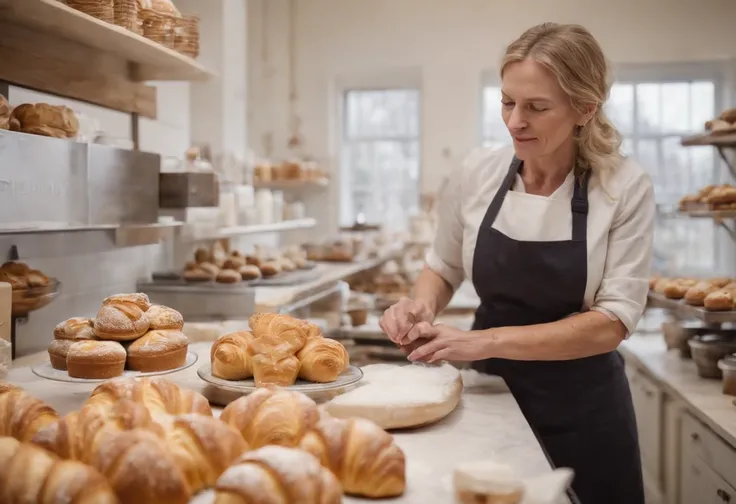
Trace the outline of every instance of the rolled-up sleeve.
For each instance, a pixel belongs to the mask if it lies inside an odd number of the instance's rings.
[[[437,207],[437,226],[435,239],[433,245],[427,253],[426,260],[427,265],[430,269],[438,274],[452,286],[455,291],[464,280],[463,259],[463,234],[464,226],[462,212],[462,187],[463,165],[449,174],[444,186],[440,189]]]
[[[656,212],[653,185],[650,177],[643,173],[633,181],[620,197],[617,214],[614,218],[609,234],[607,251],[602,282],[596,294],[592,309],[617,317],[626,327],[629,335],[633,333],[645,308],[649,286],[648,282],[652,260],[653,232]]]

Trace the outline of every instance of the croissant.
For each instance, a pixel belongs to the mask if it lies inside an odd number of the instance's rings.
[[[40,448],[28,443],[22,443],[11,437],[0,437],[0,501],[4,504],[26,504],[30,503],[47,504],[119,504],[118,499],[106,479],[95,469],[76,461],[62,460]]]
[[[296,354],[301,364],[299,372],[299,378],[319,383],[334,382],[337,378],[347,367],[349,363],[349,356],[347,351],[343,345],[337,341],[332,339],[320,337],[316,337],[308,340],[303,348]]]
[[[32,439],[33,443],[46,449],[64,459],[73,459],[86,463],[90,463],[90,448],[96,445],[100,436],[103,432],[117,432],[138,429],[149,430],[160,437],[164,436],[163,427],[154,421],[146,407],[129,399],[122,399],[108,407],[102,407],[93,404],[85,406],[79,411],[71,412],[56,422],[40,430]]]
[[[306,452],[297,449],[279,446],[267,446],[257,450],[245,453],[237,462],[223,473],[216,483],[214,504],[288,503],[311,504],[338,504],[342,502],[342,488],[336,477],[328,470],[320,466],[318,460]]]
[[[220,336],[212,345],[210,355],[212,374],[217,377],[227,380],[240,380],[249,378],[253,376],[253,370],[251,360],[251,356],[248,351],[249,344],[253,339],[252,333],[245,331],[240,331]]]
[[[59,418],[59,414],[50,406],[42,401],[31,396],[21,389],[10,386],[0,385],[0,436],[10,436],[22,442],[29,442],[37,432],[48,425],[55,423]]]
[[[244,396],[230,403],[221,413],[220,420],[232,426],[239,431],[251,449],[256,449],[267,445],[296,446],[304,435],[317,423],[320,415],[316,403],[304,394],[285,390],[274,390],[262,388],[247,396]]]
[[[314,338],[322,336],[322,332],[321,328],[317,325],[313,323],[303,319],[302,324],[308,340]]]
[[[274,361],[293,355],[303,347],[306,342],[307,336],[301,321],[286,315],[277,315],[271,318],[265,330],[263,321],[265,320],[265,314],[257,324],[258,329],[253,330],[254,339],[251,344],[251,353],[268,355]]]
[[[270,356],[263,354],[259,354],[252,357],[252,361],[254,381],[257,387],[271,386],[289,386],[294,384],[298,376],[301,364],[299,360],[296,356],[292,355],[287,356],[279,360],[273,360]]]
[[[269,324],[277,315],[276,313],[265,313],[259,312],[251,315],[248,319],[248,323],[251,331],[256,337],[266,332]]]
[[[197,392],[182,388],[171,381],[160,377],[138,379],[132,378],[121,378],[110,380],[96,387],[87,401],[86,405],[96,405],[102,407],[109,407],[119,400],[125,398],[130,399],[143,405],[149,410],[154,417],[164,414],[175,415],[191,413],[212,416],[212,411],[206,398]]]
[[[338,419],[324,415],[319,421],[302,439],[299,444],[300,448],[312,454],[339,479],[346,493],[373,498],[395,497],[403,494],[406,485],[405,456],[403,452],[395,443],[393,437],[371,421],[362,418]]]

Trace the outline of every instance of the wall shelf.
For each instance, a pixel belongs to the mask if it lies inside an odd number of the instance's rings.
[[[270,224],[264,224],[244,226],[226,227],[212,230],[202,231],[193,228],[185,229],[184,241],[194,242],[211,241],[250,235],[288,231],[313,228],[317,223],[315,219],[311,218],[304,218],[284,221]]]
[[[203,81],[215,75],[193,59],[174,51],[123,28],[97,19],[67,6],[56,0],[0,0],[0,21],[14,25],[22,26],[85,45],[116,56],[130,63],[131,80],[142,82],[152,80],[181,81]]]

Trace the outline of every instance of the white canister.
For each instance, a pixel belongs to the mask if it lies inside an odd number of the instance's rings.
[[[274,222],[274,216],[273,214],[274,208],[272,192],[268,189],[260,189],[256,191],[255,198],[255,204],[258,215],[259,224],[269,224]]]

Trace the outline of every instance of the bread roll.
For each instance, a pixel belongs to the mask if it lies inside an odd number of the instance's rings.
[[[61,460],[52,454],[30,443],[22,443],[10,437],[0,437],[0,494],[3,504],[119,504],[118,499],[107,480],[95,469],[77,461]]]
[[[687,304],[695,306],[702,306],[707,295],[718,290],[718,287],[708,282],[700,282],[686,291],[684,298]]]
[[[217,282],[227,284],[231,284],[238,283],[242,281],[242,276],[238,271],[230,269],[221,269],[217,275],[216,280]]]
[[[127,351],[127,367],[132,370],[143,372],[154,372],[174,369],[185,366],[188,348],[188,339],[183,333],[177,330],[152,330],[128,346]]]
[[[320,416],[316,403],[308,397],[300,393],[284,390],[260,389],[249,395],[241,397],[228,405],[222,412],[220,418],[223,422],[227,423],[239,431],[251,449],[256,449],[266,445],[297,446],[302,437],[315,426]]]
[[[362,418],[338,419],[325,415],[317,423],[300,441],[299,447],[313,455],[340,480],[345,493],[372,498],[396,497],[403,494],[406,486],[405,457],[403,452],[395,443],[392,436],[371,421]]]
[[[349,356],[347,351],[343,345],[337,341],[332,339],[320,337],[316,337],[307,340],[306,344],[296,355],[301,364],[299,371],[299,378],[314,382],[323,383],[334,382],[341,373],[347,369],[349,362]]]
[[[734,301],[732,293],[724,289],[725,290],[718,290],[707,295],[704,300],[704,306],[706,310],[713,311],[725,311],[732,310],[734,306]]]
[[[95,388],[86,403],[88,405],[95,405],[101,407],[108,407],[119,400],[125,398],[132,400],[147,407],[154,417],[161,414],[178,415],[193,413],[212,417],[212,411],[206,398],[200,394],[189,389],[181,388],[173,382],[161,377],[151,377],[149,378],[122,378],[111,380],[100,385]]]
[[[31,396],[21,389],[10,386],[6,387],[0,386],[0,436],[7,436],[15,438],[22,442],[30,442],[37,432],[47,426],[56,423],[60,415],[50,406],[42,401]]]
[[[342,489],[338,480],[329,470],[322,468],[317,460],[306,452],[297,449],[280,446],[267,446],[257,450],[245,453],[236,463],[224,472],[215,485],[215,497],[214,504],[288,503],[311,504],[338,504],[342,502]]]
[[[258,279],[262,277],[261,270],[257,266],[251,265],[244,265],[238,269],[241,276],[244,281]]]
[[[86,379],[106,379],[121,376],[124,371],[126,359],[126,352],[123,346],[115,341],[102,341],[89,340],[75,342],[69,349],[67,355],[67,373],[72,377]]]
[[[172,308],[160,305],[153,305],[146,311],[146,315],[150,323],[150,330],[175,330],[180,331],[183,329],[184,323],[183,317],[180,312]]]
[[[103,305],[116,304],[133,304],[139,307],[143,311],[145,312],[151,308],[150,298],[144,293],[134,293],[132,294],[119,294],[107,297],[103,301]]]
[[[673,299],[683,299],[688,289],[692,286],[679,281],[675,281],[667,284],[664,288],[664,294],[666,298]]]
[[[94,320],[87,318],[71,318],[58,324],[54,330],[54,338],[58,340],[93,340],[98,339],[94,332]]]
[[[249,378],[253,376],[252,357],[248,351],[248,348],[253,338],[252,333],[245,331],[241,331],[223,335],[217,338],[211,348],[210,356],[211,366],[213,376],[227,380],[241,380]]]
[[[66,361],[69,350],[73,344],[78,342],[74,340],[68,340],[59,339],[52,341],[48,348],[48,352],[52,368],[67,371],[67,363]]]
[[[138,304],[127,302],[121,303],[112,303],[104,304],[98,313],[94,323],[94,328],[96,336],[100,339],[118,341],[129,341],[137,339],[148,331],[150,326],[150,322],[144,311]]]
[[[274,276],[280,273],[282,269],[281,265],[275,262],[265,262],[260,264],[260,267],[259,267],[263,277],[266,278]]]
[[[210,262],[203,262],[199,264],[200,268],[210,274],[211,277],[214,278],[219,274],[220,268],[216,265]]]
[[[215,278],[211,273],[200,267],[196,267],[185,271],[182,275],[183,279],[188,282],[207,282],[211,281]]]

